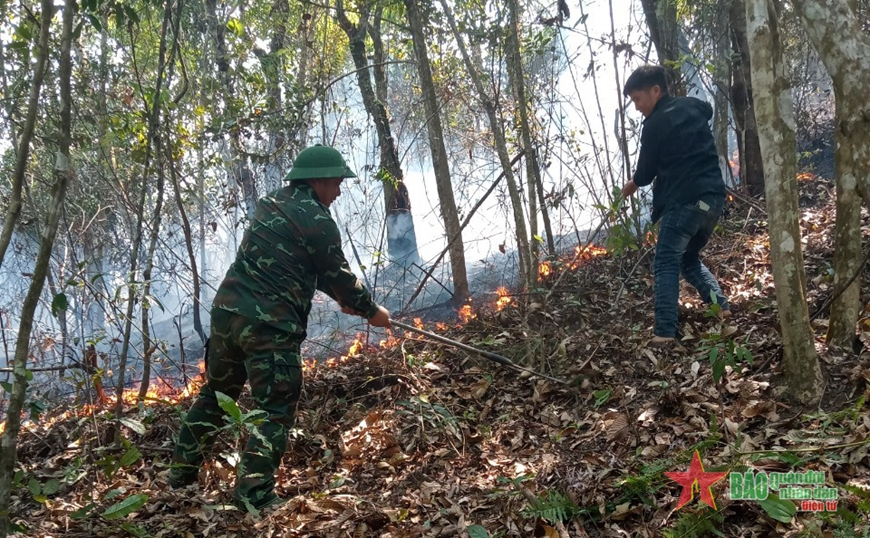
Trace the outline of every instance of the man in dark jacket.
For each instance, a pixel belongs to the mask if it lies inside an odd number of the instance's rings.
[[[300,346],[306,336],[306,328],[315,290],[323,291],[338,302],[346,313],[356,313],[378,327],[390,327],[389,312],[372,301],[370,294],[350,270],[342,251],[340,233],[327,208],[341,194],[340,186],[344,178],[356,177],[337,150],[324,146],[314,146],[300,152],[288,177],[289,185],[259,200],[253,220],[242,241],[237,254],[215,296],[212,309],[207,382],[184,420],[174,452],[169,477],[170,487],[181,487],[195,482],[200,465],[213,446],[215,432],[225,423],[216,392],[237,400],[247,380],[250,384],[252,396],[264,419],[251,433],[238,465],[234,504],[241,509],[258,510],[281,502],[274,492],[274,476],[286,447],[288,432],[293,427],[295,411],[302,385]]]
[[[623,93],[631,98],[636,108],[644,117],[640,154],[633,179],[624,185],[622,192],[625,197],[632,196],[641,187],[654,183],[652,221],[661,220],[654,264],[655,292],[655,322],[653,343],[673,342],[677,334],[677,326],[680,272],[706,303],[717,302],[722,318],[730,315],[729,305],[716,279],[700,259],[699,253],[707,243],[724,208],[725,188],[709,122],[713,111],[709,103],[693,98],[669,96],[665,71],[661,66],[648,66],[636,69],[626,82]]]

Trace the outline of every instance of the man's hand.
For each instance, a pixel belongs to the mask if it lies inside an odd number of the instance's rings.
[[[352,308],[347,306],[341,305],[341,311],[346,314],[350,315],[354,315],[361,316],[359,312]]]
[[[628,198],[632,196],[638,189],[638,187],[633,180],[631,180],[625,184],[622,189],[622,194],[623,198]]]
[[[376,327],[387,328],[391,327],[390,319],[390,315],[389,311],[382,306],[378,305],[378,309],[377,313],[368,320],[370,324]]]

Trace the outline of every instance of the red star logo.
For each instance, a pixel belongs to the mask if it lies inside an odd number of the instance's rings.
[[[702,461],[696,449],[688,472],[665,472],[664,474],[682,486],[682,490],[677,507],[677,510],[693,499],[695,486],[697,483],[700,494],[701,501],[705,503],[712,508],[716,509],[715,501],[712,493],[711,486],[726,476],[727,473],[705,472]]]

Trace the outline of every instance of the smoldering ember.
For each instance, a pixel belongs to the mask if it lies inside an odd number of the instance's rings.
[[[870,272],[861,241],[870,233],[870,115],[863,95],[870,84],[870,1],[718,0],[678,5],[649,0],[498,2],[342,0],[323,2],[24,0],[0,5],[0,211],[0,536],[42,537],[666,537],[870,537]]]

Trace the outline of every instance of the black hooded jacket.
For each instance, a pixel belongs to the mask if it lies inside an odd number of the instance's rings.
[[[710,103],[689,97],[675,97],[667,95],[661,98],[643,124],[640,155],[634,177],[634,183],[640,187],[651,184],[654,179],[652,221],[656,222],[662,214],[671,208],[703,200],[709,202],[724,198],[725,188],[713,137],[709,124],[713,111]]]

